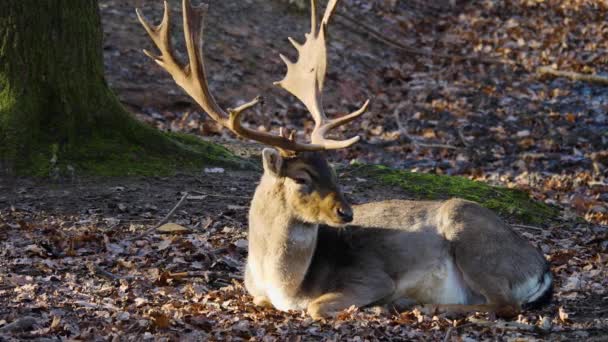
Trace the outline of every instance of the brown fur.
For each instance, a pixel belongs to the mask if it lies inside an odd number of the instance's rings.
[[[301,153],[296,157],[284,159],[274,150],[266,149],[263,154],[265,171],[251,204],[249,220],[249,254],[245,276],[245,285],[258,305],[271,304],[280,310],[303,309],[316,319],[355,305],[361,306],[407,299],[416,303],[451,304],[488,304],[480,307],[516,308],[538,298],[542,292],[550,291],[551,277],[542,254],[490,211],[472,202],[459,199],[443,201],[384,201],[355,206],[353,224],[337,229],[333,227],[345,223],[343,213],[351,210],[340,190],[333,171],[320,153]],[[463,288],[460,292],[454,292],[454,288]]]

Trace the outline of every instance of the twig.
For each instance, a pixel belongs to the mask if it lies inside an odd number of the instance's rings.
[[[501,329],[510,330],[518,330],[535,331],[540,329],[533,325],[515,322],[496,321],[496,322],[489,321],[472,317],[467,320],[473,323],[480,326],[493,326]]]
[[[169,278],[185,278],[189,277],[198,278],[204,278],[208,282],[210,277],[219,278],[223,275],[225,275],[225,273],[213,271],[185,271],[183,272],[179,272],[169,273]],[[242,280],[243,276],[231,273],[227,273],[230,278]]]
[[[354,26],[346,25],[353,31],[358,31],[363,30],[377,40],[401,50],[409,54],[453,60],[464,60],[478,63],[507,65],[514,66],[520,66],[517,62],[491,58],[467,56],[460,56],[435,52],[424,51],[404,44],[391,38],[385,36],[380,32],[373,28],[365,24],[361,21],[341,12],[335,14]]]
[[[453,329],[453,327],[449,327],[443,340],[443,342],[448,342],[451,336]]]
[[[119,280],[122,278],[102,268],[98,265],[94,265],[93,269],[95,273],[101,276],[114,281]]]
[[[584,74],[575,72],[563,71],[556,70],[550,67],[544,66],[537,69],[538,74],[543,75],[549,75],[557,77],[565,77],[577,81],[583,81],[592,83],[596,83],[606,85],[608,85],[608,77],[592,74]]]
[[[459,137],[464,146],[468,148],[469,146],[470,148],[472,144],[466,140],[465,135],[464,137],[464,133],[461,126],[457,129],[458,135]]]
[[[131,280],[137,277],[133,276],[123,276],[117,275],[104,269],[100,266],[91,262],[87,262],[86,265],[90,272],[113,281],[121,280],[122,279],[127,280]]]
[[[169,219],[173,216],[175,212],[183,203],[188,197],[188,193],[187,191],[177,203],[163,219],[158,222],[158,224],[150,228],[138,235],[132,238],[128,239],[130,241],[140,239],[144,236],[147,235],[161,226],[169,221]]]
[[[537,227],[528,225],[518,224],[512,224],[513,227],[521,228],[526,229],[538,231],[544,231],[546,230],[540,227]]]
[[[421,142],[417,139],[415,139],[411,141],[416,145],[420,147],[431,148],[440,148],[456,150],[460,150],[461,148],[456,146],[444,144],[425,143]]]
[[[200,194],[200,195],[204,196],[208,196],[222,198],[234,198],[249,199],[251,198],[246,196],[230,195],[211,194],[210,194],[199,191],[193,190],[192,193]],[[197,199],[199,198],[195,198],[193,199]]]
[[[465,328],[471,326],[475,324],[473,323],[466,323],[459,325],[454,328],[458,329]]]

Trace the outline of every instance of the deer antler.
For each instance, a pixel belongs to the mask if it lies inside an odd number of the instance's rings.
[[[209,90],[203,55],[203,18],[207,11],[207,6],[192,7],[190,0],[183,0],[183,25],[189,63],[183,66],[175,57],[170,37],[170,9],[168,3],[164,0],[164,16],[159,26],[152,26],[144,18],[139,9],[136,10],[138,18],[152,40],[162,55],[156,56],[144,49],[144,53],[150,57],[170,74],[178,85],[191,97],[216,121],[237,135],[276,147],[284,153],[306,151],[315,151],[345,147],[357,141],[358,137],[349,140],[350,144],[330,145],[315,138],[316,126],[312,139],[313,144],[305,144],[296,142],[294,133],[282,128],[278,136],[249,129],[243,126],[241,122],[243,112],[261,102],[260,96],[234,109],[223,110],[216,102]],[[331,121],[320,127],[324,131],[350,121],[360,114],[353,113],[337,120]],[[325,55],[325,46],[323,42],[323,55]]]
[[[188,95],[194,99],[213,119],[239,136],[253,140],[288,151],[313,151],[323,149],[319,146],[300,144],[286,135],[274,135],[252,130],[242,126],[241,119],[244,111],[254,106],[261,101],[260,96],[234,109],[224,110],[218,105],[209,90],[203,57],[202,43],[203,27],[203,17],[207,11],[207,5],[193,7],[189,0],[183,0],[183,21],[185,38],[189,61],[184,67],[173,55],[170,34],[170,9],[168,3],[164,0],[164,15],[160,25],[155,27],[149,24],[137,8],[137,13],[139,20],[159,50],[162,55],[156,56],[144,49],[144,53],[150,57],[170,74],[178,85],[184,89]]]
[[[338,0],[330,0],[327,6],[319,28],[317,24],[316,0],[311,0],[311,32],[305,35],[306,39],[302,45],[290,37],[288,38],[299,54],[297,62],[293,62],[283,55],[279,55],[287,66],[287,73],[283,80],[274,83],[298,98],[312,115],[315,122],[315,127],[311,135],[311,143],[324,146],[328,149],[337,149],[351,146],[359,140],[358,136],[346,140],[338,141],[325,138],[325,134],[332,129],[345,124],[359,117],[366,111],[369,104],[369,100],[358,110],[349,114],[332,120],[328,119],[322,106],[322,94],[327,65],[326,31],[330,19],[335,10]]]

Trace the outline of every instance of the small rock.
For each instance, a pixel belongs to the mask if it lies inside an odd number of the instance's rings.
[[[545,331],[550,331],[552,327],[552,323],[550,318],[548,316],[544,316],[541,320],[539,324],[540,329],[541,329]]]
[[[517,135],[517,137],[521,138],[530,136],[531,133],[530,130],[521,130],[523,131],[518,131],[516,135]]]
[[[249,321],[245,320],[241,320],[232,326],[232,330],[233,329],[237,331],[248,331],[250,327],[250,325]]]
[[[127,312],[121,312],[117,314],[116,319],[120,321],[125,321],[129,319],[130,318],[130,314]]]
[[[148,210],[154,212],[158,211],[158,207],[154,205],[150,204],[146,204],[145,207]]]
[[[578,275],[574,274],[575,275],[570,276],[562,286],[562,290],[565,291],[575,291],[580,290],[582,285],[582,281]]]
[[[204,171],[206,173],[224,173],[225,171],[225,169],[218,167],[214,167],[216,168],[205,168]]]
[[[119,203],[117,206],[120,211],[122,212],[126,212],[128,208],[126,204],[122,203]]]
[[[138,297],[134,300],[136,307],[140,307],[148,303],[148,302],[145,298],[139,297]]]
[[[106,250],[112,254],[112,255],[116,255],[121,254],[124,252],[124,248],[118,244],[112,243],[106,243]]]
[[[244,249],[247,249],[248,247],[248,241],[244,239],[239,239],[234,243],[236,247]]]

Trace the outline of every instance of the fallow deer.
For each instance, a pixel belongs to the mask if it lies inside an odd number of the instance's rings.
[[[331,120],[327,118],[322,106],[322,93],[327,65],[326,29],[339,0],[330,0],[319,27],[315,0],[311,0],[311,31],[303,44],[290,39],[300,55],[296,63],[281,55],[287,66],[285,79],[275,83],[298,98],[316,121],[310,143],[297,142],[294,133],[283,129],[276,135],[253,130],[241,125],[242,112],[260,102],[257,98],[235,109],[223,110],[210,93],[203,61],[202,40],[203,17],[207,6],[193,7],[188,0],[183,0],[183,23],[189,63],[183,66],[174,56],[170,40],[169,8],[166,2],[164,16],[160,25],[155,27],[147,23],[138,10],[139,19],[161,53],[158,57],[146,51],[212,118],[237,135],[274,147],[263,149],[262,156],[264,172],[251,203],[249,215],[249,251],[245,273],[245,286],[257,305],[273,306],[280,310],[306,310],[315,320],[352,306],[363,306],[406,300],[416,303],[442,304],[444,308],[459,308],[494,311],[505,309],[517,310],[548,298],[552,290],[552,276],[543,255],[492,212],[475,203],[459,199],[440,201],[415,201],[393,200],[350,206],[340,189],[336,175],[321,151],[345,148],[357,142],[359,137],[343,140],[326,139],[328,131],[355,119],[366,111],[369,101],[353,113]]]

